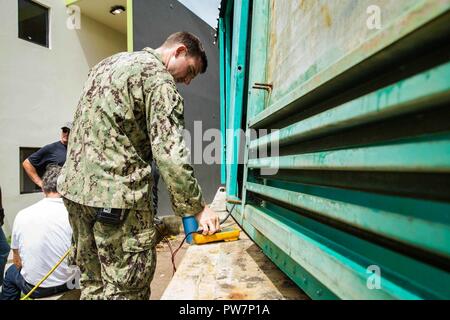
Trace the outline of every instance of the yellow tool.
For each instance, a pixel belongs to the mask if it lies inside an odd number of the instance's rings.
[[[203,235],[200,233],[195,233],[192,235],[194,244],[202,244],[220,241],[226,241],[224,242],[234,241],[238,240],[240,235],[240,231],[238,228],[234,227],[227,227],[216,233],[212,235]]]
[[[225,228],[218,232],[212,235],[202,235],[203,230],[198,230],[198,224],[195,217],[191,216],[187,217],[182,217],[183,225],[186,237],[185,238],[189,244],[203,244],[220,241],[235,241],[239,239],[240,229],[235,227],[231,227]],[[232,208],[224,219],[220,221],[220,224],[223,224],[230,216],[236,204],[240,204],[242,202],[239,200],[231,199],[227,199],[226,201],[233,204]]]

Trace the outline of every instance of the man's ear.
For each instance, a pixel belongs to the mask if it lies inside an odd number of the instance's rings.
[[[184,45],[180,44],[177,48],[175,53],[175,57],[178,57],[179,55],[183,55],[187,54],[187,47]]]

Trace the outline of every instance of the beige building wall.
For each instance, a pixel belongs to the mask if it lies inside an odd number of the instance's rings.
[[[50,48],[46,48],[18,38],[18,5],[16,0],[1,1],[3,6],[0,13],[0,180],[6,217],[3,229],[9,236],[15,215],[22,209],[38,201],[43,197],[42,193],[20,195],[20,174],[19,147],[40,147],[58,140],[60,133],[60,125],[64,122],[71,120],[80,94],[90,68],[104,58],[118,52],[126,51],[126,36],[96,21],[82,15],[80,30],[72,30],[67,27],[68,16],[63,0],[40,0],[36,2],[50,8]]]

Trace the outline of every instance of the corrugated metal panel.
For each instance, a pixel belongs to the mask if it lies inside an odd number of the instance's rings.
[[[267,68],[267,81],[272,83],[274,87],[268,105],[269,107],[284,97],[293,89],[313,78],[352,52],[360,50],[361,45],[377,34],[380,30],[367,28],[367,22],[368,18],[367,9],[371,6],[382,8],[382,24],[387,28],[392,25],[396,25],[400,21],[399,17],[404,16],[406,21],[410,15],[410,11],[423,7],[426,1],[422,0],[395,1],[389,0],[365,0],[343,1],[336,0],[318,1],[290,1],[286,0],[276,1],[271,0],[270,5],[269,38]],[[349,61],[351,65],[364,58],[366,52],[359,52],[359,56]],[[367,52],[376,48],[375,43]],[[394,39],[397,35],[392,34],[391,38]]]
[[[343,0],[316,1],[260,0],[253,2],[249,55],[247,129],[279,129],[279,131],[261,135],[246,142],[243,187],[243,205],[236,209],[233,215],[264,252],[310,296],[319,299],[450,299],[450,81],[450,0],[416,0],[412,1],[384,0]],[[371,30],[365,25],[371,14],[367,9],[374,5],[381,8],[382,26],[381,30]],[[373,269],[381,272],[381,287],[372,288]],[[280,147],[279,154],[264,156],[260,150],[276,145]],[[275,175],[263,175],[263,169],[279,169]],[[233,29],[233,38],[242,31]],[[230,95],[236,97],[232,87]]]

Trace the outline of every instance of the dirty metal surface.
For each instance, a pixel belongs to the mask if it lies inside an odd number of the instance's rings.
[[[270,0],[269,41],[267,67],[267,81],[273,84],[273,91],[270,98],[269,105],[271,105],[284,96],[294,87],[309,80],[367,42],[417,6],[429,2],[430,6],[434,1],[420,0],[320,0],[303,0],[299,1],[281,0]],[[372,22],[373,12],[367,10],[373,6],[380,8],[381,24],[381,29],[369,28],[367,22]]]

